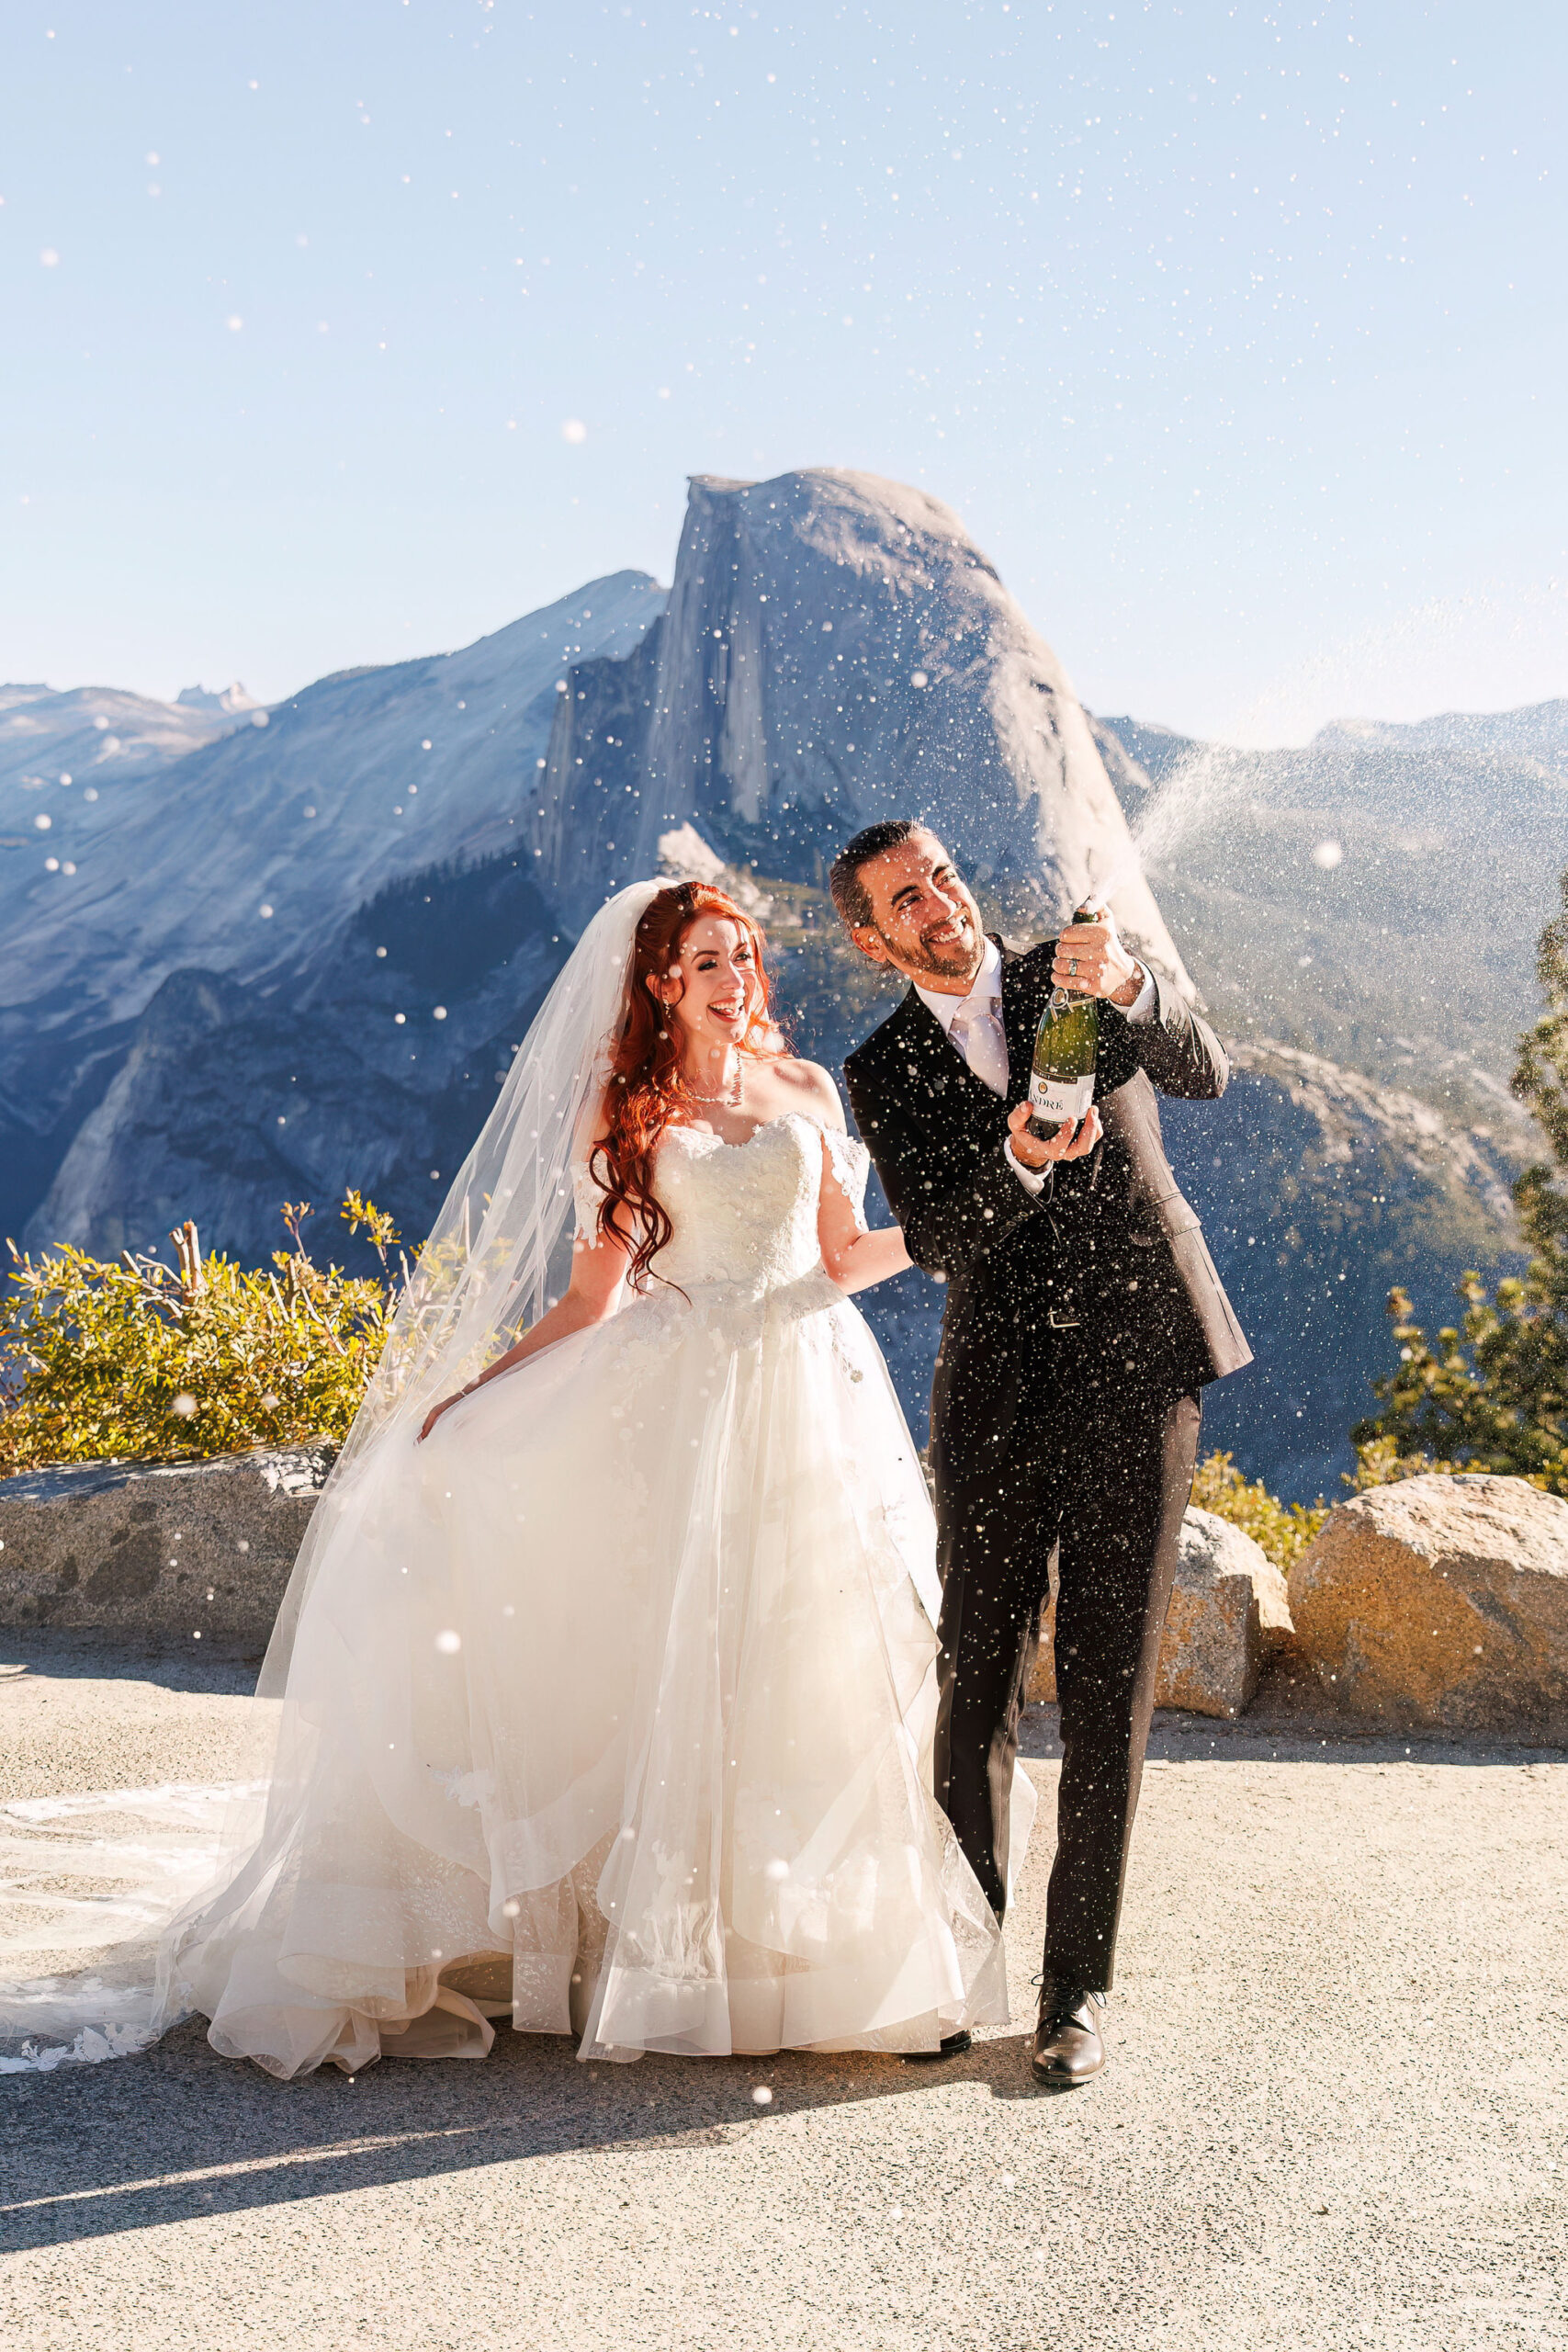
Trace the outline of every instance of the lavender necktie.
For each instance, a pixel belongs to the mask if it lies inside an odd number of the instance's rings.
[[[951,1024],[949,1038],[974,1074],[998,1095],[1006,1095],[1009,1079],[1009,1060],[1004,1031],[1001,1023],[999,997],[966,999]]]

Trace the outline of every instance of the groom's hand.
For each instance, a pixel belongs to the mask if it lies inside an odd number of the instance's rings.
[[[1016,1159],[1032,1170],[1042,1169],[1052,1162],[1079,1159],[1093,1150],[1102,1133],[1098,1108],[1092,1105],[1080,1121],[1065,1123],[1055,1136],[1043,1140],[1029,1131],[1032,1106],[1026,1101],[1015,1106],[1009,1114],[1010,1140]]]
[[[1075,992],[1109,1000],[1124,1008],[1135,1003],[1144,983],[1143,968],[1120,940],[1110,909],[1097,904],[1089,910],[1094,920],[1066,926],[1057,942],[1052,970],[1053,980]]]

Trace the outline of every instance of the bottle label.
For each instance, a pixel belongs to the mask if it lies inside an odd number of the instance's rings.
[[[1095,1080],[1092,1072],[1080,1079],[1056,1079],[1032,1072],[1029,1090],[1029,1098],[1032,1107],[1042,1117],[1061,1123],[1083,1118],[1093,1102]]]

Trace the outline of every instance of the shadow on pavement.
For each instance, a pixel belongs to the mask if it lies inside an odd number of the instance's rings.
[[[231,2213],[554,2154],[656,2144],[700,2149],[733,2144],[783,2117],[936,2088],[974,2086],[1002,2100],[1035,2100],[1043,2117],[1069,2104],[1038,2090],[1028,2076],[1025,2039],[1014,2030],[950,2061],[917,2066],[874,2054],[699,2060],[649,2057],[630,2066],[581,2064],[570,2040],[500,2032],[490,2058],[480,2062],[384,2060],[354,2079],[330,2070],[288,2084],[212,2052],[201,2020],[190,2020],[142,2057],[6,2080],[0,2087],[0,2239],[10,2251],[62,2245],[216,2214]]]
[[[0,2242],[11,2249],[70,2244],[219,2213],[250,2211],[562,2154],[654,2146],[701,2150],[735,2143],[786,2117],[936,2090],[1036,2105],[1043,2132],[1096,2094],[1092,2088],[1063,2099],[1037,2090],[1028,2075],[1025,2034],[1016,2028],[943,2064],[913,2066],[870,2054],[696,2061],[650,2057],[632,2066],[581,2065],[570,2040],[502,2033],[483,2063],[385,2060],[353,2080],[329,2070],[288,2085],[212,2052],[197,2018],[139,2058],[0,2079]],[[1150,1741],[1150,1762],[1502,1766],[1562,1765],[1564,1750],[1427,1733],[1364,1732],[1280,1704],[1267,1687],[1257,1708],[1238,1722],[1161,1713]],[[166,1663],[53,1640],[19,1645],[12,1635],[10,1655],[34,1653],[48,1674],[169,1679],[171,1689],[245,1689],[244,1670],[212,1660]],[[1046,1763],[1060,1753],[1055,1708],[1032,1707],[1022,1724],[1021,1753]]]
[[[1247,1715],[1233,1720],[1165,1709],[1156,1711],[1146,1753],[1150,1762],[1270,1762],[1316,1764],[1440,1765],[1516,1768],[1568,1761],[1568,1748],[1534,1742],[1422,1727],[1400,1730],[1365,1724],[1327,1713],[1315,1693],[1308,1703],[1296,1704],[1276,1685],[1265,1684]],[[1037,1762],[1061,1758],[1058,1710],[1054,1704],[1030,1705],[1020,1723],[1020,1755]]]
[[[0,1660],[20,1664],[27,1679],[144,1682],[174,1691],[248,1697],[254,1691],[260,1657],[215,1641],[177,1646],[170,1641],[150,1641],[143,1645],[119,1639],[110,1642],[93,1629],[12,1627],[0,1628]]]

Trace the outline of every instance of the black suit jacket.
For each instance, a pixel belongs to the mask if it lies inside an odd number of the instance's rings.
[[[1035,1028],[1050,989],[1055,941],[1022,951],[1003,942],[1001,988],[1010,1079],[1005,1102],[971,1073],[914,989],[843,1065],[852,1108],[915,1262],[949,1283],[933,1407],[933,1439],[959,1396],[995,1411],[1001,1389],[1017,1396],[1013,1366],[1053,1357],[1179,1393],[1241,1368],[1252,1358],[1190,1207],[1180,1193],[1164,1150],[1156,1094],[1215,1100],[1228,1082],[1228,1062],[1215,1033],[1157,975],[1156,1015],[1135,1027],[1111,1004],[1100,1002],[1095,1096],[1105,1132],[1091,1156],[1052,1169],[1044,1193],[1031,1195],[1004,1157],[1009,1107],[1026,1098]]]

